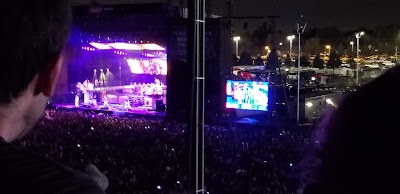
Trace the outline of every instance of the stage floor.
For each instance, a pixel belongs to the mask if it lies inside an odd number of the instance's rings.
[[[114,104],[110,104],[108,109],[104,109],[103,106],[97,105],[92,105],[90,106],[82,105],[76,108],[74,104],[55,104],[55,107],[70,110],[92,111],[109,113],[121,115],[136,115],[161,117],[165,117],[167,113],[163,112],[157,112],[154,110],[149,110],[152,108],[146,107],[132,107],[132,109],[128,111],[123,111],[122,109],[122,105]]]

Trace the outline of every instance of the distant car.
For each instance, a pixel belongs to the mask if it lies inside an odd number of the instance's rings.
[[[255,76],[249,72],[247,71],[240,71],[239,73],[238,71],[238,76],[243,79],[250,80],[248,79],[253,79]]]
[[[350,68],[350,64],[343,64],[339,67],[345,67]]]

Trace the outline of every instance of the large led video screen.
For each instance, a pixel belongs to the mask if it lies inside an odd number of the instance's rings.
[[[244,110],[268,111],[268,95],[269,87],[268,82],[241,81],[227,80],[226,92],[227,96],[226,103],[226,108]]]
[[[136,59],[127,59],[127,62],[130,69],[131,73],[136,74],[141,74],[160,75],[167,75],[167,61],[164,59],[140,59],[142,60]]]

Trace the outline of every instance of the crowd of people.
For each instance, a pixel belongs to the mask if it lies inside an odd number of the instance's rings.
[[[90,163],[98,167],[108,178],[110,183],[106,192],[120,194],[127,193],[187,193],[189,181],[188,172],[189,159],[188,155],[187,128],[185,124],[154,119],[120,117],[120,116],[60,110],[47,110],[46,115],[22,140],[16,141],[15,145],[22,149],[27,150],[78,169],[82,169]],[[309,130],[303,129],[294,130],[236,126],[205,126],[205,182],[207,193],[271,193],[275,194],[296,193],[299,186],[299,165],[308,142]]]

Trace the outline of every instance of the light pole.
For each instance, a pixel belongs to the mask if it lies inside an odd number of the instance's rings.
[[[351,41],[350,44],[352,48],[352,54],[354,51],[354,41]]]
[[[360,62],[359,55],[360,50],[359,47],[360,46],[359,39],[366,33],[362,31],[362,32],[355,33],[357,34],[355,36],[357,40],[357,60],[356,75],[356,84],[359,85],[359,60]]]
[[[292,48],[293,40],[295,39],[295,35],[290,35],[292,36],[288,36],[287,39],[289,40],[290,44],[289,54],[291,57],[292,52]]]
[[[326,45],[326,49],[328,50],[328,55],[330,55],[331,51],[331,46],[330,45]]]
[[[235,41],[236,45],[236,56],[239,57],[239,52],[238,48],[240,39],[240,36],[237,36],[232,39]]]
[[[300,69],[301,65],[300,61],[301,57],[301,34],[303,34],[307,25],[307,23],[306,23],[302,26],[301,27],[299,23],[297,25],[297,32],[299,41],[298,44],[299,53],[298,54],[298,73],[297,78],[298,82],[297,93],[297,124],[300,124],[300,79],[301,81],[300,73],[301,73]]]

